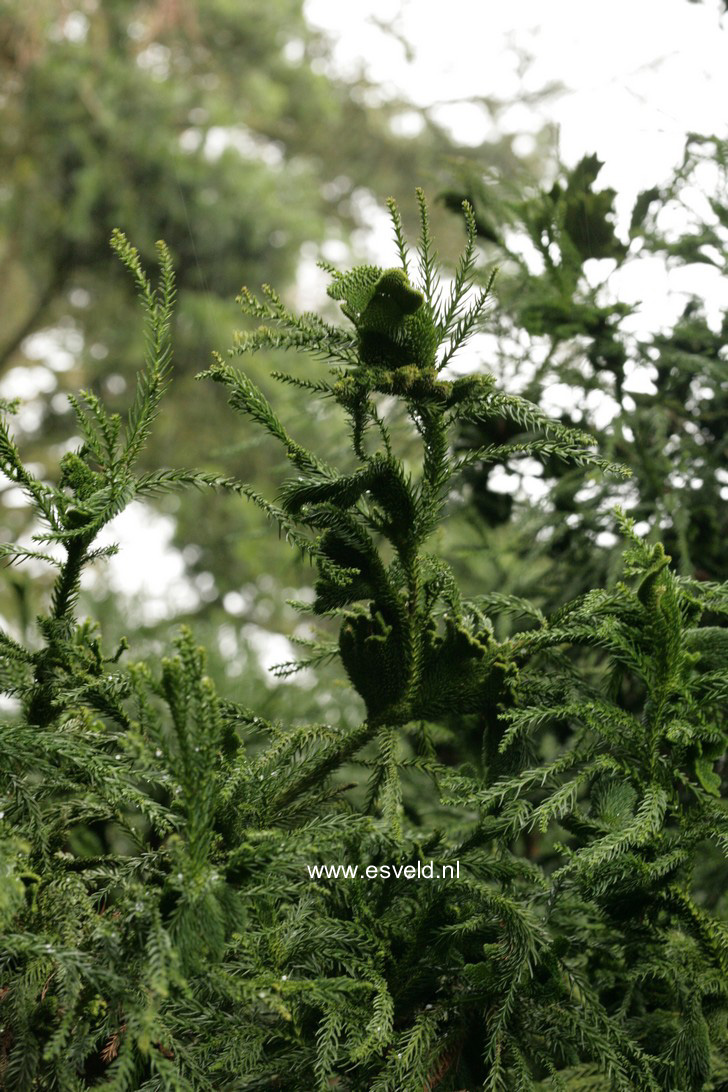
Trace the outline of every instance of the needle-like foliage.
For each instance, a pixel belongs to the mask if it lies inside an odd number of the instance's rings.
[[[16,704],[0,724],[0,927],[0,1083],[11,1090],[259,1090],[373,1092],[719,1089],[725,1086],[728,940],[719,885],[711,901],[696,895],[695,874],[724,881],[728,821],[721,793],[728,689],[727,588],[677,577],[660,545],[644,545],[625,518],[625,583],[588,593],[547,618],[530,602],[496,591],[467,597],[437,546],[455,484],[471,460],[497,459],[498,446],[459,456],[453,441],[461,422],[506,418],[519,429],[507,453],[579,461],[597,473],[614,472],[581,433],[553,422],[528,401],[499,390],[487,373],[452,378],[447,366],[478,326],[493,282],[476,289],[475,221],[466,205],[466,247],[446,295],[423,196],[418,194],[422,228],[413,263],[395,203],[390,204],[400,267],[334,271],[329,291],[349,325],[289,312],[273,289],[240,296],[244,312],[264,324],[240,336],[228,359],[216,356],[207,376],[226,385],[231,405],[280,443],[294,471],[271,502],[243,483],[189,470],[135,471],[170,374],[173,279],[168,253],[160,246],[161,278],[154,289],[132,248],[117,234],[113,245],[136,281],[147,323],[147,356],[126,423],[88,393],[74,402],[84,445],[63,459],[57,485],[33,477],[4,424],[0,437],[1,469],[24,492],[38,519],[37,548],[3,547],[7,560],[45,562],[57,573],[31,647],[10,632],[0,634],[2,692]],[[127,658],[126,642],[110,655],[93,623],[77,617],[81,573],[111,548],[96,549],[95,536],[131,499],[186,484],[222,488],[258,503],[317,569],[311,612],[325,632],[304,641],[307,666],[337,659],[365,709],[355,727],[272,724],[215,688],[191,633],[183,629],[159,667]],[[331,370],[279,376],[348,419],[352,450],[346,466],[302,446],[234,359],[248,351],[287,349]],[[499,638],[500,617],[524,619]]]

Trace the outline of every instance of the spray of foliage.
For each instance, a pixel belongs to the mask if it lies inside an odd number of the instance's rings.
[[[486,374],[448,379],[448,365],[477,326],[491,289],[474,290],[477,222],[466,203],[467,244],[449,288],[442,281],[421,193],[421,237],[412,257],[394,203],[390,208],[401,265],[328,272],[349,327],[288,311],[273,290],[241,296],[243,311],[262,322],[204,374],[227,387],[231,405],[281,443],[294,471],[271,503],[245,483],[189,470],[135,471],[170,374],[173,275],[165,247],[155,289],[123,235],[113,245],[136,281],[146,316],[148,354],[126,422],[88,393],[73,402],[84,444],[63,459],[56,486],[35,479],[4,425],[0,445],[3,472],[26,494],[39,526],[33,546],[5,546],[6,559],[55,566],[56,583],[33,648],[2,634],[2,687],[18,708],[2,721],[2,1025],[0,1073],[7,1089],[340,1089],[355,1092],[562,1089],[719,1089],[728,1076],[725,1048],[728,934],[719,909],[695,898],[692,875],[699,855],[717,855],[728,846],[728,824],[715,760],[725,752],[727,679],[725,630],[716,623],[728,613],[727,588],[678,577],[661,547],[646,547],[623,518],[628,583],[591,591],[547,618],[529,602],[498,593],[467,600],[436,545],[453,485],[470,465],[517,453],[575,462],[598,474],[620,471],[597,454],[589,436],[548,418],[533,403],[501,391]],[[366,711],[355,729],[274,724],[216,692],[190,632],[183,631],[159,669],[105,651],[101,634],[76,612],[81,573],[102,552],[93,545],[100,530],[134,498],[184,485],[228,490],[261,506],[318,571],[311,611],[322,627],[295,668],[337,658]],[[236,356],[273,346],[327,363],[329,376],[278,375],[307,399],[326,398],[346,414],[351,436],[350,465],[340,469],[296,442],[263,394],[234,363]],[[515,422],[518,438],[462,455],[453,442],[464,422]],[[476,722],[482,735],[480,752],[467,764],[456,758],[458,733]],[[405,868],[459,863],[459,878],[413,882]],[[311,876],[310,865],[357,865],[357,877]],[[510,637],[497,640],[493,620],[505,612],[520,619]],[[343,765],[365,771],[363,794],[344,779]],[[391,879],[366,879],[366,866],[389,864]]]
[[[521,378],[521,391],[538,404],[554,382],[569,386],[571,406],[561,416],[599,437],[602,453],[629,466],[633,477],[620,488],[620,499],[654,542],[661,539],[681,574],[722,583],[728,575],[724,542],[728,529],[725,499],[726,422],[728,418],[725,375],[728,310],[713,316],[702,293],[692,291],[672,321],[657,331],[635,330],[641,303],[626,303],[614,286],[628,270],[639,284],[640,263],[661,263],[668,272],[684,271],[686,285],[701,269],[725,276],[728,265],[728,145],[723,138],[689,134],[682,162],[670,177],[638,194],[621,237],[615,227],[615,190],[598,186],[602,164],[595,155],[585,156],[573,169],[562,168],[550,188],[503,183],[490,174],[463,169],[460,189],[445,192],[444,201],[455,208],[466,193],[473,203],[479,237],[501,264],[500,306],[489,327],[498,339],[498,369]],[[467,476],[473,502],[469,510],[484,532],[510,521],[517,531],[528,525],[520,551],[524,574],[510,586],[523,593],[529,590],[529,572],[541,565],[540,604],[557,604],[615,577],[622,548],[614,512],[614,484],[586,482],[579,467],[552,461],[542,471],[549,487],[549,507],[525,513],[511,497],[491,489],[493,470],[520,471],[512,458],[495,463],[473,464]],[[464,451],[479,447],[492,437],[494,422],[465,425],[457,442]],[[665,227],[668,210],[679,211],[682,227]],[[531,545],[540,524],[544,546],[536,558]],[[693,200],[697,186],[706,197],[700,206]],[[605,428],[604,410],[613,416]]]

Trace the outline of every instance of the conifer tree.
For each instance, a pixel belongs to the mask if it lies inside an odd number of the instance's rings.
[[[173,276],[163,245],[159,286],[153,288],[133,248],[118,234],[113,245],[136,281],[146,316],[147,356],[126,422],[89,394],[73,401],[84,443],[63,459],[56,486],[32,476],[5,425],[0,435],[2,469],[25,493],[40,526],[34,544],[5,546],[7,560],[50,564],[58,574],[32,648],[6,631],[2,637],[2,686],[18,707],[2,722],[2,916],[0,1076],[8,1089],[340,1089],[363,1092],[547,1089],[720,1089],[728,1077],[725,1036],[727,939],[723,900],[701,901],[693,890],[696,870],[720,871],[728,834],[721,782],[728,669],[723,629],[713,623],[728,612],[727,588],[677,577],[661,547],[645,547],[625,520],[627,584],[592,591],[546,618],[531,603],[498,593],[466,599],[436,545],[453,483],[469,463],[503,457],[498,444],[463,457],[452,442],[461,423],[503,418],[519,427],[506,453],[576,461],[598,473],[615,471],[584,434],[552,421],[528,401],[499,390],[489,375],[448,378],[447,365],[479,323],[492,286],[473,292],[477,228],[468,205],[466,247],[449,288],[439,269],[421,193],[421,235],[413,258],[391,203],[400,266],[328,272],[348,327],[288,311],[274,290],[241,294],[242,310],[262,322],[204,374],[227,387],[231,404],[282,444],[294,472],[271,502],[248,484],[185,468],[141,473],[134,468],[170,376]],[[193,636],[184,630],[160,665],[127,660],[126,645],[109,654],[93,623],[76,617],[80,574],[100,554],[94,537],[133,497],[185,485],[216,488],[257,503],[317,569],[312,612],[324,629],[290,670],[335,658],[362,700],[366,716],[354,729],[272,723],[214,689]],[[300,445],[234,359],[264,346],[291,349],[306,360],[306,370],[278,376],[310,398],[332,399],[350,423],[351,461],[342,469]],[[459,748],[459,734],[475,721],[483,735],[479,756]],[[505,612],[526,620],[498,640],[493,620]],[[418,883],[411,873],[431,861],[438,875]],[[308,370],[310,358],[330,365],[329,377]]]

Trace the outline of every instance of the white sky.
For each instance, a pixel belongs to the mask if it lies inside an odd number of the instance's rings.
[[[336,41],[334,61],[344,74],[360,68],[385,91],[401,92],[420,107],[489,95],[509,101],[559,81],[568,91],[537,109],[518,104],[501,119],[501,126],[516,133],[536,128],[544,118],[560,124],[562,158],[571,165],[584,153],[596,152],[606,162],[601,178],[620,191],[648,187],[679,158],[686,131],[725,131],[728,114],[728,36],[722,27],[716,0],[694,5],[685,0],[612,0],[609,4],[572,0],[449,0],[446,5],[425,0],[357,0],[356,4],[332,0],[306,0],[305,11],[309,22],[330,32]],[[489,134],[491,126],[484,112],[462,100],[460,105],[441,106],[434,115],[450,126],[459,140],[476,144]],[[410,44],[415,59],[409,64],[402,46],[376,26],[376,21],[392,21],[397,32]],[[524,71],[520,71],[524,51],[533,58]]]
[[[596,153],[604,163],[597,185],[616,189],[617,230],[626,230],[637,193],[666,179],[680,160],[688,132],[728,134],[728,16],[721,17],[721,0],[693,4],[685,0],[614,0],[608,5],[582,0],[448,0],[445,10],[433,0],[359,0],[355,5],[334,0],[304,0],[308,22],[328,32],[334,43],[333,64],[344,76],[363,70],[385,96],[403,95],[449,127],[460,142],[477,145],[495,132],[488,112],[473,99],[493,97],[515,103],[498,116],[498,131],[525,134],[539,130],[547,120],[559,127],[559,152],[564,163],[571,167],[585,154]],[[706,299],[708,319],[717,321],[720,309],[728,305],[728,286],[715,269],[703,264],[668,273],[661,258],[628,265],[610,285],[627,302],[642,301],[639,315],[625,323],[636,336],[671,322],[683,308],[686,293],[694,292]],[[392,248],[390,223],[385,211],[368,210],[372,227],[364,249],[369,259],[384,264]],[[318,308],[327,278],[316,274],[313,249],[301,266],[300,305]],[[565,90],[531,106],[523,99],[556,82]],[[323,254],[335,263],[343,257],[342,245],[333,240]],[[381,29],[380,22],[388,23],[408,45],[411,61],[399,40]]]
[[[469,99],[483,95],[515,100],[558,80],[568,89],[533,108],[517,103],[498,120],[501,130],[521,133],[538,130],[546,119],[559,125],[561,158],[570,166],[584,154],[596,152],[605,163],[599,182],[617,189],[622,223],[638,191],[662,180],[679,160],[687,131],[725,135],[728,118],[728,32],[721,25],[717,0],[694,6],[686,0],[614,0],[608,5],[575,0],[500,0],[448,0],[446,6],[431,0],[305,0],[308,21],[330,33],[335,44],[334,63],[344,75],[363,67],[385,96],[399,92],[418,105],[432,108],[435,119],[451,127],[458,140],[478,145],[493,130],[489,116]],[[183,598],[181,557],[170,548],[171,522],[135,505],[110,528],[123,549],[110,563],[112,586],[142,597],[152,621]],[[645,299],[644,320],[649,324],[658,319],[668,286],[664,269],[654,269],[651,284],[652,299]],[[395,29],[410,44],[414,57],[408,62],[403,46],[376,26],[376,20],[393,21]],[[388,221],[380,219],[370,244],[392,246]],[[705,280],[704,293],[715,296],[727,288]],[[645,296],[645,279],[633,290]],[[531,63],[522,66],[522,52],[530,54]],[[710,278],[712,271],[702,266],[699,275]],[[198,588],[195,594],[205,597],[212,589]]]

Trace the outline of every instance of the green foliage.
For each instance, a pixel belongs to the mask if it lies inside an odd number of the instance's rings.
[[[616,497],[655,541],[662,540],[682,574],[723,582],[728,576],[723,545],[727,529],[724,472],[727,411],[723,373],[728,320],[725,312],[710,316],[699,291],[680,301],[673,319],[658,331],[646,328],[639,301],[625,304],[619,278],[663,266],[667,275],[689,277],[699,264],[725,274],[728,249],[728,160],[723,139],[689,134],[682,163],[669,178],[636,196],[629,227],[620,238],[614,226],[614,190],[598,188],[600,162],[592,155],[561,175],[549,190],[493,184],[493,180],[468,169],[461,192],[447,194],[448,204],[468,193],[475,209],[478,232],[501,267],[499,309],[489,327],[498,339],[499,368],[520,378],[522,392],[541,405],[552,384],[566,385],[572,393],[561,419],[599,437],[602,452],[629,467],[633,478]],[[613,508],[615,497],[612,487],[587,482],[580,470],[552,460],[543,467],[549,502],[540,513],[530,512],[522,525],[521,570],[510,587],[522,595],[528,588],[528,571],[543,563],[542,604],[554,606],[591,587],[615,580],[621,548]],[[520,523],[518,507],[491,488],[493,466],[480,465],[470,452],[497,440],[518,440],[518,430],[468,425],[458,443],[474,462],[467,474],[468,487],[484,521],[489,527]],[[484,221],[506,221],[510,231],[494,245]],[[500,466],[514,474],[519,469],[505,451]],[[539,531],[543,546],[536,559],[530,543]],[[704,208],[694,202],[695,188],[706,190]]]
[[[293,525],[314,535],[297,541],[317,563],[319,574],[313,611],[320,615],[344,613],[339,637],[342,662],[374,722],[403,723],[432,715],[433,711],[471,712],[497,694],[507,670],[480,614],[458,600],[448,568],[430,558],[423,548],[442,518],[447,494],[462,467],[447,444],[450,431],[462,421],[508,417],[547,434],[544,439],[524,440],[519,449],[526,454],[543,452],[613,469],[587,447],[588,437],[548,421],[533,405],[495,390],[490,376],[445,380],[437,374],[465,342],[487,303],[487,290],[468,303],[475,231],[471,209],[465,205],[468,242],[448,300],[442,304],[433,273],[426,205],[420,196],[422,213],[419,265],[425,273],[421,286],[414,288],[405,250],[402,270],[361,267],[343,275],[334,272],[330,293],[354,327],[353,337],[311,315],[291,315],[269,288],[262,303],[247,290],[239,297],[245,313],[276,323],[238,337],[233,356],[267,347],[304,350],[334,362],[332,382],[319,381],[313,394],[334,400],[347,414],[357,464],[355,470],[337,471],[291,438],[261,393],[244,374],[219,357],[206,375],[228,386],[231,405],[249,415],[281,443],[299,474],[281,485],[277,506],[265,505],[287,530]],[[394,453],[391,431],[372,397],[378,394],[402,396],[409,421],[422,446],[421,471],[415,477]],[[392,206],[395,235],[400,238],[399,216]],[[385,544],[392,549],[387,562]]]
[[[73,403],[84,444],[63,458],[57,486],[32,475],[5,426],[0,451],[4,473],[24,490],[49,552],[8,545],[6,558],[51,564],[58,576],[31,643],[5,632],[1,639],[3,693],[18,705],[3,718],[0,838],[3,1011],[0,1078],[7,1089],[344,1089],[354,1092],[563,1089],[718,1090],[725,1081],[728,941],[722,885],[706,900],[705,871],[724,877],[728,830],[721,788],[726,735],[728,589],[676,575],[661,545],[646,545],[623,518],[626,583],[590,591],[551,614],[503,591],[466,598],[437,547],[453,489],[469,464],[454,442],[464,422],[513,422],[521,430],[506,452],[582,462],[594,474],[619,470],[596,452],[587,435],[548,418],[531,402],[498,389],[492,376],[447,377],[446,366],[481,320],[488,293],[473,292],[476,222],[466,205],[467,246],[445,300],[422,195],[415,270],[395,205],[391,209],[402,269],[365,268],[331,276],[349,328],[290,313],[270,288],[262,301],[243,291],[243,311],[266,324],[239,337],[228,361],[217,355],[206,375],[225,386],[231,404],[279,444],[294,471],[271,502],[245,483],[189,470],[138,471],[137,462],[170,377],[173,280],[169,254],[160,243],[160,284],[153,288],[134,249],[118,234],[113,246],[134,279],[145,314],[147,355],[125,422],[88,393]],[[76,616],[81,573],[100,554],[95,535],[134,497],[187,483],[251,499],[316,567],[315,598],[305,608],[325,631],[304,640],[309,664],[336,658],[365,706],[366,718],[354,727],[272,723],[216,688],[189,629],[159,665],[107,651],[95,625]],[[328,379],[281,375],[312,400],[327,398],[345,418],[351,439],[350,461],[340,467],[295,440],[262,391],[231,361],[243,353],[274,346],[329,364]],[[504,615],[517,619],[508,637],[495,635]],[[502,444],[477,452],[483,462],[503,456]],[[358,868],[357,876],[326,871],[339,865]],[[431,864],[433,879],[413,879]]]
[[[21,388],[27,401],[14,426],[26,459],[41,478],[52,474],[63,451],[76,446],[75,418],[65,396],[81,387],[93,392],[112,413],[125,411],[143,344],[130,285],[108,255],[108,238],[115,225],[132,235],[144,262],[155,262],[155,240],[164,237],[173,258],[181,307],[174,322],[176,381],[140,462],[146,471],[181,460],[224,477],[236,464],[240,449],[218,425],[225,406],[216,387],[193,382],[219,332],[235,322],[234,296],[243,281],[290,287],[302,256],[322,243],[325,231],[345,242],[371,200],[410,185],[409,178],[441,175],[455,145],[421,110],[423,132],[403,139],[391,126],[406,104],[393,99],[373,105],[372,87],[363,79],[332,76],[332,44],[307,21],[303,0],[150,0],[76,4],[49,0],[8,0],[0,5],[0,279],[0,369],[9,388]],[[284,543],[268,542],[265,518],[249,505],[232,512],[224,497],[192,492],[179,509],[174,498],[149,494],[144,499],[150,520],[176,526],[176,563],[185,565],[188,609],[168,599],[165,612],[194,622],[210,649],[210,672],[218,679],[226,676],[215,645],[234,626],[240,645],[252,625],[272,633],[293,623],[283,595],[270,595],[269,581],[294,590],[298,570]],[[0,601],[0,614],[14,616],[20,598],[29,623],[42,607],[44,588],[21,567]],[[25,540],[34,530],[13,489],[0,495],[0,539]],[[108,637],[125,633],[124,610],[109,590],[102,570],[95,585],[93,611],[101,613]],[[278,472],[265,445],[247,451],[250,475],[264,491]],[[252,654],[248,697],[263,705],[273,700],[261,680],[253,684]],[[497,143],[492,155],[510,171],[516,162],[506,141]],[[236,617],[221,606],[227,592],[246,602]],[[149,645],[165,639],[146,610]],[[260,358],[254,377],[264,388],[271,361]],[[276,405],[295,407],[297,391],[283,391]],[[441,213],[445,241],[458,232]],[[305,698],[318,711],[315,694],[297,692],[299,705]]]

